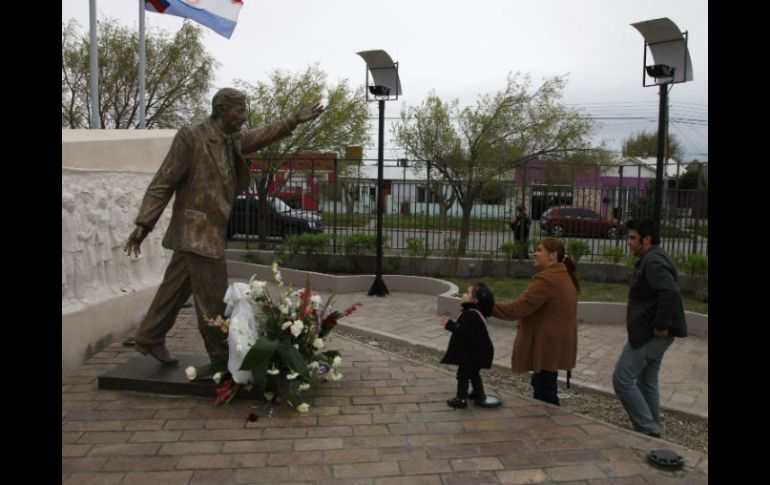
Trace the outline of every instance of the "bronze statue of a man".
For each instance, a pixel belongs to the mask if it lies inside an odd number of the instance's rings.
[[[136,332],[135,349],[143,355],[150,355],[166,366],[179,362],[170,355],[165,344],[166,335],[173,325],[180,309],[190,296],[194,295],[199,328],[212,364],[226,368],[229,348],[219,328],[208,325],[208,320],[223,314],[226,305],[223,301],[228,282],[224,253],[227,224],[235,197],[248,188],[250,177],[247,164],[242,154],[254,151],[291,134],[298,124],[316,119],[325,109],[319,105],[309,109],[302,107],[292,116],[282,121],[253,130],[239,131],[245,120],[245,94],[233,88],[223,88],[213,96],[211,117],[200,125],[182,127],[175,136],[169,151],[147,190],[135,221],[136,227],[123,248],[129,254],[139,255],[142,242],[155,225],[171,198],[175,195],[171,219],[162,244],[174,252],[159,288],[145,318]]]

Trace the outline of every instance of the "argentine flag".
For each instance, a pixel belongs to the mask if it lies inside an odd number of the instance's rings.
[[[168,14],[190,19],[211,29],[217,33],[229,39],[236,25],[239,12],[243,4],[242,0],[145,0],[146,9],[154,12]]]

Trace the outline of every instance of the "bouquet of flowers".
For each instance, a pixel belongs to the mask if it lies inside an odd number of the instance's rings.
[[[228,305],[225,315],[229,315],[229,320],[220,317],[210,320],[210,324],[218,327],[227,335],[230,351],[228,366],[229,377],[223,372],[217,372],[212,377],[218,384],[225,376],[223,385],[217,389],[217,404],[227,403],[235,396],[240,388],[255,385],[262,389],[271,405],[286,402],[300,412],[307,412],[310,406],[302,400],[301,393],[324,380],[339,381],[343,375],[336,370],[342,361],[339,351],[324,350],[324,339],[335,326],[338,320],[354,312],[359,304],[351,306],[342,312],[330,309],[334,294],[326,300],[311,290],[309,276],[304,288],[296,291],[284,286],[277,262],[272,265],[273,278],[280,294],[275,300],[267,290],[267,282],[258,280],[252,275],[248,285],[237,283],[231,286],[225,298]],[[198,377],[196,369],[187,368],[188,378]]]

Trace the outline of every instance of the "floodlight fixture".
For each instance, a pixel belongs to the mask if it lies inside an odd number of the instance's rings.
[[[663,188],[663,163],[665,152],[665,142],[668,131],[668,92],[671,84],[680,83],[693,80],[691,60],[687,46],[688,38],[687,32],[682,33],[673,21],[667,18],[660,18],[630,24],[641,33],[644,38],[643,87],[659,85],[659,105],[657,155],[653,217],[659,233],[661,220]],[[652,55],[654,64],[647,66],[647,53],[648,47]],[[645,74],[654,79],[654,84],[647,84]]]
[[[371,50],[356,53],[363,58],[366,63],[366,84],[368,88],[367,97],[367,101],[392,100],[398,99],[401,94],[401,86],[398,74],[398,63],[393,61],[389,55],[383,50]],[[369,98],[369,93],[373,94],[374,98]],[[369,78],[371,74],[371,83]]]
[[[369,92],[376,97],[381,96],[388,97],[390,93],[390,88],[382,85],[369,85],[368,88]]]
[[[667,65],[661,64],[651,65],[646,66],[646,72],[648,76],[658,79],[659,78],[673,78],[674,76],[675,68]]]
[[[630,24],[639,31],[644,38],[643,86],[680,83],[693,80],[693,76],[691,60],[687,46],[689,33],[680,31],[674,22],[667,18],[660,18]],[[647,66],[647,55],[648,47],[653,59],[653,65]],[[645,73],[656,80],[653,84],[646,84]],[[671,71],[656,69],[661,66],[667,66]],[[650,74],[650,67],[657,75]]]

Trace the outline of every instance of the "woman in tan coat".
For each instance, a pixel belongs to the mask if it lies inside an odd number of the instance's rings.
[[[558,369],[570,370],[575,367],[577,346],[577,295],[580,290],[575,264],[565,256],[565,247],[559,239],[547,238],[537,243],[534,255],[534,266],[540,270],[533,278],[521,296],[515,300],[495,303],[491,316],[506,320],[519,320],[518,329],[513,346],[511,364],[513,373],[533,372],[531,383],[534,389],[534,398],[559,405],[556,382]]]

